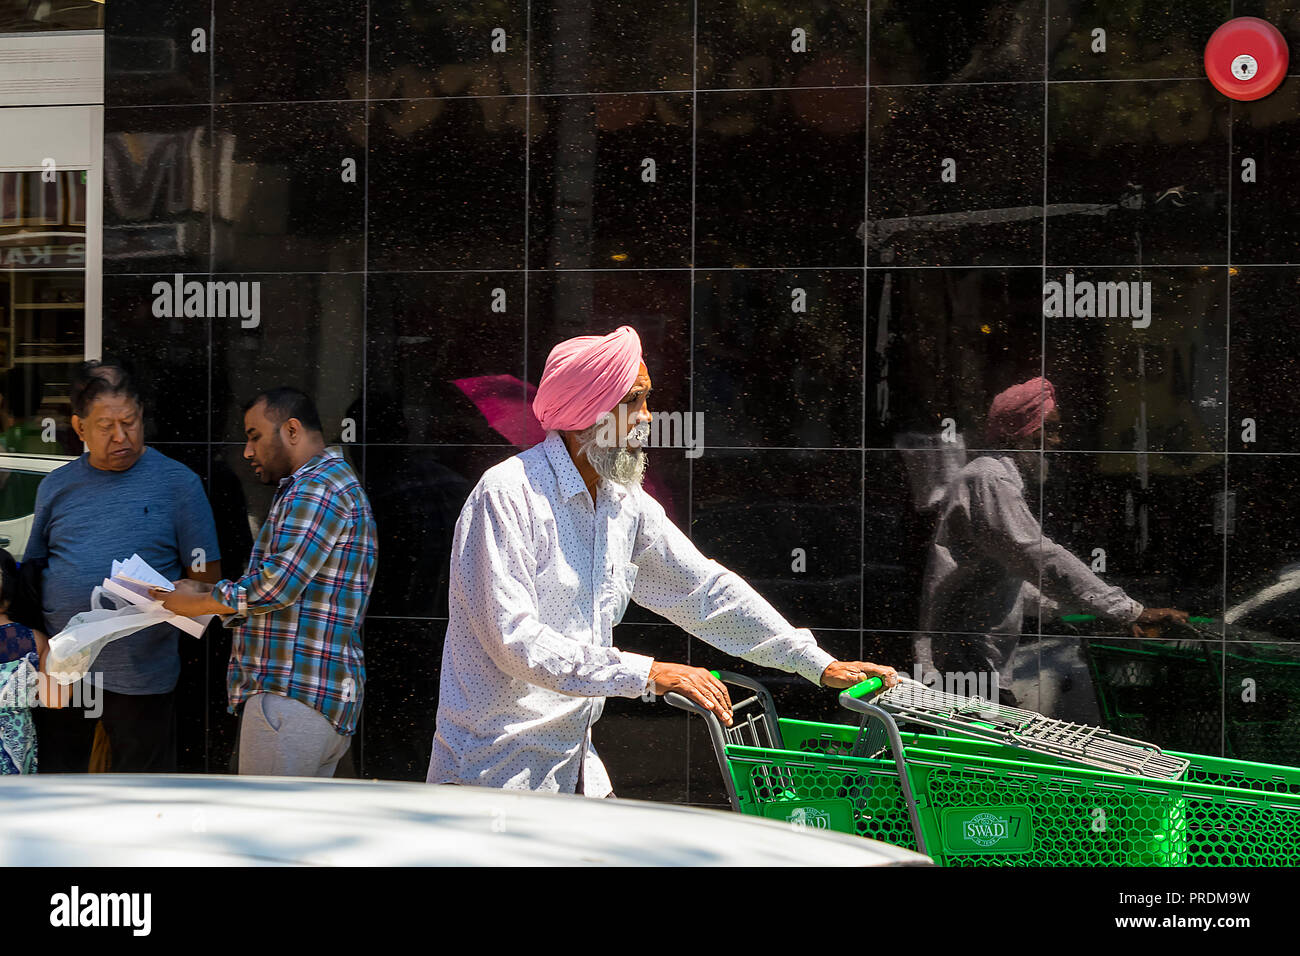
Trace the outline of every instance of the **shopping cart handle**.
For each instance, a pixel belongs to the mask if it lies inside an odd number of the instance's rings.
[[[877,677],[872,677],[842,691],[841,696],[846,695],[853,699],[859,699],[875,695],[879,691],[883,688],[883,682],[881,678]]]
[[[662,697],[666,703],[676,708],[705,717],[714,717],[713,712],[690,700],[684,696],[675,692],[669,692]]]

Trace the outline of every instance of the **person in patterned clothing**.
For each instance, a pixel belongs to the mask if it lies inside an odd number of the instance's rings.
[[[270,512],[253,547],[246,574],[236,580],[221,580],[208,591],[153,592],[170,610],[189,616],[215,612],[233,629],[232,654],[227,677],[230,711],[239,714],[238,767],[240,773],[330,777],[350,744],[362,707],[365,671],[360,630],[372,588],[377,558],[376,527],[368,500],[354,471],[342,457],[325,446],[319,415],[312,400],[296,389],[281,387],[258,394],[245,408],[246,457],[261,483],[278,486]]]

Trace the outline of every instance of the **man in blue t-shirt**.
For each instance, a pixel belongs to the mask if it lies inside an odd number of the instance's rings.
[[[91,592],[110,572],[112,562],[138,554],[169,581],[185,576],[211,584],[221,579],[219,547],[212,512],[199,479],[191,470],[143,443],[143,408],[129,375],[116,365],[87,362],[72,387],[72,425],[89,450],[47,476],[39,486],[31,534],[24,559],[47,562],[42,577],[42,599],[48,634],[58,633],[75,613],[89,609]],[[102,725],[108,736],[111,772],[174,772],[176,768],[174,693],[180,670],[177,628],[163,623],[110,643],[100,652],[87,679],[95,681],[102,703]],[[86,771],[95,727],[80,707],[47,713],[37,729],[41,771]]]

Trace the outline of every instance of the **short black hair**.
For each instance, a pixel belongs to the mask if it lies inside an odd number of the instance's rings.
[[[119,362],[92,360],[81,363],[74,373],[70,393],[70,401],[73,413],[80,418],[85,418],[93,404],[101,398],[109,396],[123,396],[141,404],[140,397],[130,373]]]
[[[19,583],[17,562],[11,553],[7,550],[0,548],[0,610],[7,610],[12,606],[18,594],[18,587]]]
[[[322,433],[323,429],[319,414],[315,404],[304,392],[289,386],[280,386],[257,393],[242,409],[245,413],[260,402],[265,402],[267,415],[277,426],[292,418],[296,418],[309,432]]]

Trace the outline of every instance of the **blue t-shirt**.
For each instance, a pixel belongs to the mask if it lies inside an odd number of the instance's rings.
[[[148,446],[133,467],[121,473],[93,468],[86,454],[48,474],[38,488],[33,525],[24,559],[48,558],[42,583],[44,610],[51,636],[63,629],[74,614],[90,609],[91,592],[110,574],[112,562],[138,554],[168,580],[178,580],[194,560],[194,549],[202,549],[207,563],[220,559],[213,514],[199,479],[190,469]],[[96,659],[91,671],[100,687],[122,694],[155,694],[173,691],[179,676],[178,629],[162,623],[107,644]]]

